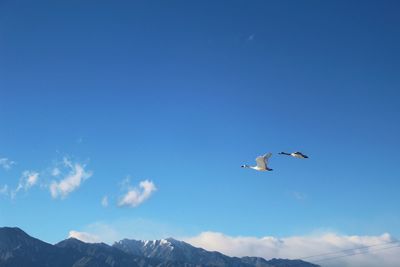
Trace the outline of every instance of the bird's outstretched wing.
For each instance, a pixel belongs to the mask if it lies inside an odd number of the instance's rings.
[[[267,162],[268,160],[272,155],[272,153],[268,153],[263,156],[264,157]]]
[[[262,169],[266,169],[267,167],[267,163],[268,159],[272,156],[272,153],[268,153],[262,156],[257,157],[256,159],[257,167],[261,168]]]
[[[309,157],[304,154],[298,151],[297,151],[292,154],[295,154],[295,157],[307,158]]]

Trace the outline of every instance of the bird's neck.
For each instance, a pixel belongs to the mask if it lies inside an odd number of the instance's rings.
[[[282,152],[280,153],[286,155],[292,155],[290,153]]]

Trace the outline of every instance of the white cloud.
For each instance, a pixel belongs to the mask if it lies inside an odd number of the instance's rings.
[[[108,202],[108,196],[104,196],[102,199],[101,204],[103,207],[108,207],[109,203]]]
[[[144,180],[139,183],[139,188],[128,188],[128,192],[120,198],[118,205],[121,206],[127,206],[136,207],[138,206],[151,196],[151,195],[156,189],[156,188],[153,182],[148,180]]]
[[[394,240],[389,234],[385,234],[378,236],[352,236],[340,235],[333,233],[305,236],[296,236],[283,238],[269,237],[245,237],[241,236],[235,237],[229,236],[216,232],[204,232],[195,237],[185,238],[185,241],[197,247],[201,247],[208,250],[217,251],[232,256],[259,256],[267,259],[276,258],[280,258],[301,259],[310,256],[369,246],[373,246],[372,247],[344,252],[303,259],[327,267],[347,267],[354,266],[373,267],[377,266],[384,267],[398,267],[400,260],[400,247],[389,249],[382,249],[395,245]],[[344,257],[337,257],[348,255],[350,251],[352,254],[369,251],[369,253]],[[333,257],[334,259],[320,261],[320,260]],[[378,244],[387,244],[376,246]]]
[[[10,169],[12,166],[16,164],[14,161],[10,160],[7,158],[0,158],[0,167],[4,168],[6,170]]]
[[[39,173],[33,172],[25,172],[24,175],[26,175],[27,179],[26,181],[26,185],[27,187],[31,187],[37,183],[39,175]]]
[[[92,171],[85,171],[85,165],[77,163],[73,163],[65,157],[63,163],[65,168],[69,169],[68,175],[67,173],[62,179],[58,181],[53,180],[50,185],[50,193],[53,198],[65,198],[69,194],[78,188],[79,188],[82,182],[92,176]]]
[[[99,237],[95,235],[85,232],[80,232],[72,230],[72,231],[69,232],[69,234],[68,238],[75,238],[84,242],[89,243],[97,243],[101,242]]]

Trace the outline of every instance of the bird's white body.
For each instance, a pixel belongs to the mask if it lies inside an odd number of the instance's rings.
[[[249,166],[249,168],[259,171],[269,171],[267,169],[261,168],[257,166]]]
[[[246,168],[250,168],[259,171],[273,171],[267,165],[268,160],[272,155],[272,153],[268,153],[262,156],[258,156],[256,159],[257,166],[252,166],[244,165],[241,167]]]
[[[301,154],[291,153],[291,156],[297,158],[304,158],[304,156],[300,155]]]

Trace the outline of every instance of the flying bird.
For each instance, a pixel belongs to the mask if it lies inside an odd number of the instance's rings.
[[[307,158],[309,157],[300,152],[287,153],[285,152],[279,152],[281,153],[277,153],[279,154],[291,156],[296,158],[300,158],[305,159],[303,158]]]
[[[268,160],[272,155],[272,153],[268,153],[262,156],[258,156],[256,159],[257,166],[242,165],[241,167],[244,168],[250,168],[259,171],[271,171],[274,169],[269,168],[267,165]]]

